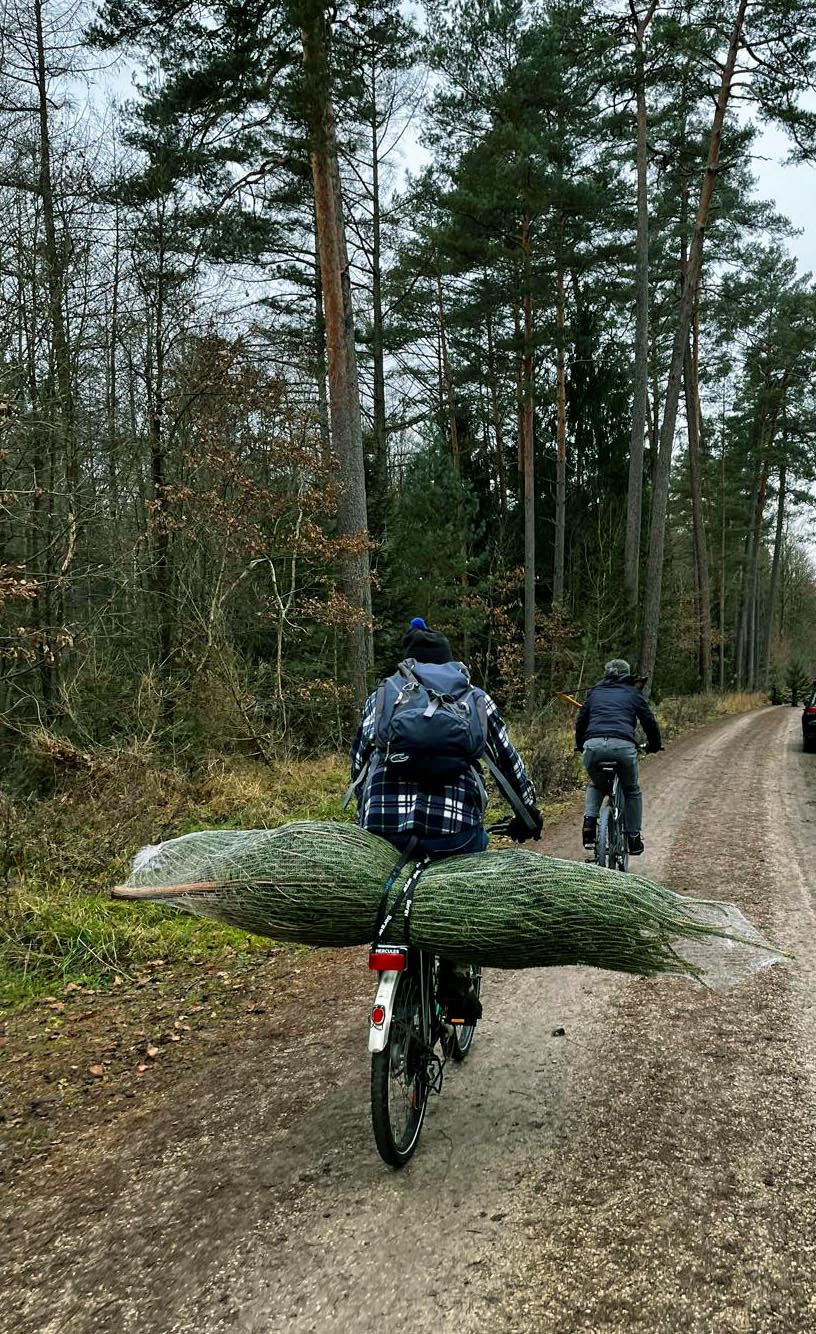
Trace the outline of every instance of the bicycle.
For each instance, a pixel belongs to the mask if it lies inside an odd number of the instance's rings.
[[[465,1024],[448,1018],[438,998],[439,960],[419,949],[405,949],[391,998],[391,1014],[386,1041],[381,1049],[372,1051],[371,1080],[371,1107],[374,1136],[378,1151],[385,1162],[395,1168],[403,1168],[416,1150],[431,1093],[441,1094],[445,1066],[449,1058],[458,1064],[465,1060],[473,1044],[476,1024]],[[372,1036],[383,1025],[386,1015],[381,993],[382,982],[371,1015]],[[469,971],[471,983],[478,996],[481,987],[481,970],[473,966]]]
[[[471,1051],[477,1024],[465,1022],[447,1011],[439,997],[440,959],[406,943],[401,945],[374,944],[369,955],[369,967],[381,975],[370,1017],[369,1048],[371,1055],[371,1112],[375,1143],[382,1159],[393,1168],[401,1169],[416,1151],[431,1094],[441,1094],[445,1066],[449,1059],[460,1065]],[[378,925],[379,937],[397,912],[402,911],[407,922],[414,890],[426,861],[417,862],[393,907]],[[477,999],[481,993],[482,968],[474,964],[467,969],[467,978]],[[488,827],[489,834],[507,834],[510,821],[505,818]]]
[[[609,761],[598,765],[599,772],[607,782],[607,788],[604,792],[597,823],[594,853],[587,861],[625,873],[629,870],[629,851],[625,817],[625,798],[615,762]],[[637,749],[640,755],[646,753],[646,747],[638,744]]]

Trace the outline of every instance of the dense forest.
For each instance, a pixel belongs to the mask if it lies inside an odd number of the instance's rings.
[[[805,0],[427,0],[411,7],[388,0],[212,0],[109,0],[95,11],[71,0],[6,0],[0,51],[0,716],[7,748],[36,726],[87,747],[150,739],[183,755],[205,745],[260,754],[339,744],[366,689],[395,657],[409,617],[418,613],[447,634],[504,706],[533,713],[559,688],[581,690],[609,655],[629,654],[657,692],[764,688],[816,667],[816,581],[807,528],[816,470],[816,286],[785,249],[792,227],[760,193],[751,166],[763,126],[782,127],[794,161],[816,158],[816,7]]]

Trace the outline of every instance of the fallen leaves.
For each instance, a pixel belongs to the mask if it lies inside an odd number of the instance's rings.
[[[0,1030],[0,1061],[3,1078],[3,1120],[13,1126],[14,1157],[5,1161],[18,1171],[32,1155],[43,1153],[80,1126],[108,1121],[134,1104],[129,1099],[148,1099],[212,1058],[207,1051],[251,1030],[270,1006],[270,988],[283,978],[291,982],[291,961],[285,952],[278,952],[261,967],[255,962],[226,971],[215,966],[171,969],[154,959],[140,969],[141,987],[124,971],[107,992],[77,982],[60,984],[30,1007],[4,1018]],[[145,986],[148,980],[162,985]]]

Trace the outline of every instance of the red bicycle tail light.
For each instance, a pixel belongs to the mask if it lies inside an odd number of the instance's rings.
[[[386,1014],[385,1008],[380,1005],[375,1005],[371,1012],[371,1023],[376,1027],[382,1027]]]
[[[399,947],[390,948],[383,947],[371,951],[369,955],[369,968],[374,971],[403,971],[406,966],[406,952]]]

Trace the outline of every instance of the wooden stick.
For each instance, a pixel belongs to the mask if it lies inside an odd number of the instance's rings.
[[[112,887],[111,896],[118,899],[132,899],[166,897],[172,897],[178,894],[186,894],[211,891],[220,887],[221,882],[199,882],[165,886],[137,886],[119,885]]]

